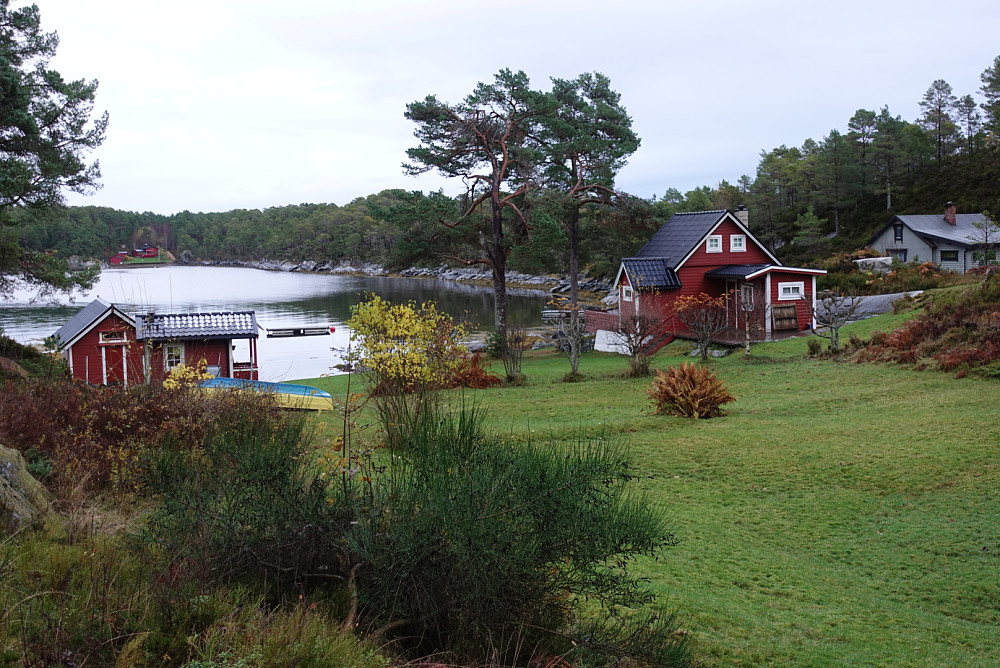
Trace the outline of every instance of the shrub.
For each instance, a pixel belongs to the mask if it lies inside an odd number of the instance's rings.
[[[213,378],[212,374],[207,372],[207,362],[205,358],[201,358],[197,364],[190,366],[182,363],[174,367],[163,382],[164,389],[178,389],[186,387],[195,387],[202,381]]]
[[[930,302],[923,312],[891,333],[874,336],[865,350],[860,351],[858,359],[862,361],[893,361],[935,367],[949,372],[959,367],[969,368],[988,365],[1000,359],[1000,274],[993,274],[973,285],[937,292],[929,297]]]
[[[631,487],[636,479],[623,443],[611,437],[566,446],[510,443],[485,432],[482,412],[465,406],[454,415],[425,414],[402,456],[393,458],[386,476],[376,477],[371,513],[360,515],[349,542],[365,566],[358,584],[365,625],[376,637],[387,636],[416,657],[448,651],[451,664],[480,665],[491,658],[501,665],[524,665],[533,653],[567,651],[569,636],[585,646],[587,637],[574,635],[573,622],[587,599],[614,608],[646,605],[651,597],[627,567],[638,555],[651,554],[672,541],[661,520]],[[617,651],[642,655],[650,646],[622,648],[622,633]],[[666,631],[659,640],[677,650],[676,638]]]
[[[818,357],[822,355],[822,344],[819,340],[812,338],[807,340],[808,357]]]
[[[157,447],[166,440],[197,442],[211,422],[226,424],[247,412],[257,421],[269,419],[279,411],[269,395],[246,396],[242,393],[214,393],[210,395],[188,389],[169,391],[154,386],[108,387],[98,388],[71,382],[28,381],[19,383],[8,382],[0,391],[0,441],[25,453],[34,450],[30,458],[51,464],[47,482],[59,493],[68,492],[82,484],[92,491],[132,492],[137,489],[140,458],[143,452]]]
[[[647,391],[655,405],[657,414],[669,414],[697,418],[711,418],[720,414],[722,405],[736,400],[723,384],[709,368],[690,363],[683,363],[666,371],[658,370],[652,386]]]
[[[502,385],[503,381],[500,377],[490,373],[483,367],[480,354],[477,352],[470,356],[463,357],[459,364],[453,367],[442,382],[442,389],[462,388],[483,389]]]
[[[304,418],[283,413],[261,420],[250,405],[223,422],[210,423],[202,439],[194,444],[181,439],[172,439],[150,455],[144,481],[146,490],[160,500],[147,529],[156,543],[166,546],[174,564],[193,564],[201,581],[226,580],[249,572],[275,580],[307,581],[311,577],[342,576],[348,569],[347,557],[329,532],[346,525],[344,502],[333,503],[337,490],[330,479],[309,466],[308,441]]]
[[[372,398],[389,446],[395,448],[401,446],[406,437],[410,420],[418,419],[429,402],[425,393],[447,386],[461,367],[468,350],[459,342],[465,331],[455,324],[449,315],[439,312],[433,302],[400,304],[392,304],[375,295],[353,307],[349,324],[353,349],[347,354],[351,363],[367,369],[368,394]]]

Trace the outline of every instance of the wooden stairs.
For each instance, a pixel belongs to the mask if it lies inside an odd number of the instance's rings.
[[[657,331],[643,347],[643,353],[648,356],[651,356],[665,346],[672,342],[675,338],[674,332],[663,330]]]

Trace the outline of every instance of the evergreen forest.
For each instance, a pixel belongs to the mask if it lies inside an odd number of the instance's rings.
[[[858,109],[842,126],[814,139],[761,151],[756,173],[683,192],[669,186],[661,196],[621,198],[612,205],[594,203],[582,207],[579,223],[579,267],[593,277],[613,277],[621,257],[632,255],[675,212],[748,207],[751,230],[787,264],[808,265],[837,252],[858,250],[893,215],[940,212],[947,201],[954,201],[960,213],[1000,210],[1000,55],[981,75],[982,87],[974,94],[959,94],[944,80],[933,81],[920,100],[920,117],[906,121],[885,106],[878,110]],[[447,226],[439,224],[465,212],[463,197],[452,198],[441,192],[386,190],[343,204],[302,204],[211,213],[181,212],[169,215],[86,206],[15,210],[20,244],[33,250],[105,259],[119,250],[154,244],[177,255],[187,250],[193,258],[211,261],[272,259],[380,263],[392,268],[438,265],[453,258],[477,256],[480,225]],[[507,268],[528,273],[567,273],[570,264],[569,239],[558,195],[542,187],[529,190],[518,200],[531,225],[526,236],[512,245]]]

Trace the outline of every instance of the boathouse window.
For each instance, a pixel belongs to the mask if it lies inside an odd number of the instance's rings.
[[[745,235],[730,235],[730,252],[745,252],[746,250]]]
[[[126,333],[123,331],[105,331],[100,333],[100,343],[120,343],[126,341]]]
[[[706,246],[706,252],[711,253],[717,253],[722,252],[722,235],[711,235],[707,237]]]
[[[168,344],[164,346],[164,367],[167,372],[171,371],[175,367],[184,363],[184,349],[183,344]]]
[[[622,292],[622,297],[623,301],[629,302],[633,301],[633,289],[630,287],[623,287]]]

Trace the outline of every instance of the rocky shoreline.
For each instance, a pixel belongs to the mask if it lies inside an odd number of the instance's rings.
[[[266,260],[252,261],[231,260],[223,261],[184,261],[183,256],[177,263],[201,266],[226,266],[251,268],[269,271],[323,273],[339,275],[353,275],[416,278],[427,278],[464,283],[491,285],[490,273],[478,267],[450,267],[443,264],[435,268],[413,267],[397,272],[391,272],[381,265],[374,263],[333,263],[326,261],[320,262],[309,260],[299,262]],[[536,290],[554,294],[568,294],[571,288],[568,276],[544,275],[534,275],[507,271],[507,282],[510,287]],[[601,299],[611,291],[610,281],[579,275],[579,290],[592,298]]]

